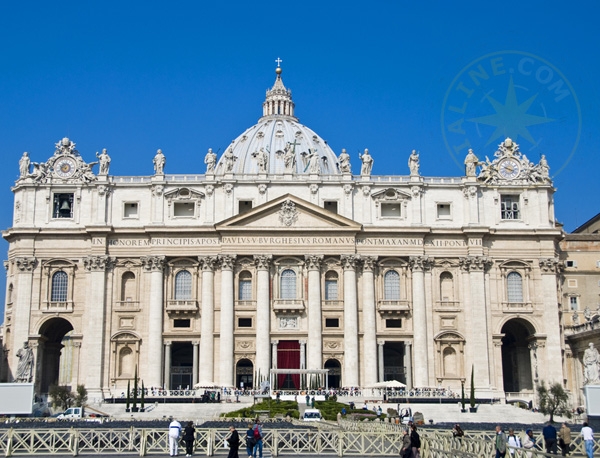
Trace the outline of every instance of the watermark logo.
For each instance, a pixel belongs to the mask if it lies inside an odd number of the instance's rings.
[[[520,144],[521,151],[530,155],[534,161],[538,155],[545,154],[554,166],[553,177],[561,172],[575,153],[581,133],[581,111],[575,91],[563,73],[548,61],[532,54],[518,51],[501,51],[480,57],[464,67],[452,82],[446,93],[442,109],[441,126],[445,143],[454,160],[461,167],[470,147],[480,156],[491,155],[497,149],[497,145],[507,137]]]

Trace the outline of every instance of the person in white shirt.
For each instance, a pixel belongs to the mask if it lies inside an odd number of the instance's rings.
[[[169,452],[172,457],[178,455],[178,442],[181,430],[181,424],[177,420],[173,419],[169,425],[169,430],[168,434],[169,438]]]
[[[521,442],[518,436],[515,435],[514,430],[513,428],[509,428],[509,432],[508,436],[507,441],[509,447],[508,449],[511,456],[513,456],[515,451],[514,448],[521,448]]]
[[[590,428],[587,422],[584,422],[581,431],[585,445],[586,453],[589,458],[593,458],[594,441],[593,432],[592,428]]]

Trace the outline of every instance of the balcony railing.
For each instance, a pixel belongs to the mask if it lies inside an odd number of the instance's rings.
[[[380,314],[386,314],[390,315],[399,314],[404,314],[409,313],[411,309],[411,303],[407,300],[380,300],[377,305],[377,309]]]
[[[533,313],[533,306],[532,302],[502,302],[502,309],[504,313],[512,313],[516,312],[523,313]]]
[[[171,313],[180,314],[190,314],[198,312],[198,306],[197,301],[193,300],[167,300],[167,312]]]
[[[273,302],[273,309],[275,313],[295,313],[302,312],[305,308],[304,301],[299,299],[274,299]]]
[[[46,301],[43,308],[42,312],[47,313],[61,313],[59,312],[69,313],[73,312],[73,301]]]
[[[125,301],[116,301],[116,305],[115,310],[118,311],[138,311],[140,308],[140,302],[138,301],[134,301],[129,300]]]

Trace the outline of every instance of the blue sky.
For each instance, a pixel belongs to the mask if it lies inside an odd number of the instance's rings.
[[[13,199],[10,189],[18,175],[18,160],[26,150],[35,162],[46,161],[53,153],[55,143],[65,135],[74,140],[85,161],[95,161],[95,152],[107,147],[112,159],[110,175],[151,175],[154,152],[160,147],[167,157],[166,173],[204,173],[203,159],[208,146],[220,151],[261,116],[265,90],[274,83],[275,58],[282,57],[283,83],[292,90],[298,118],[325,139],[337,154],[345,147],[351,154],[355,171],[359,166],[357,152],[368,147],[375,160],[373,174],[408,174],[407,158],[413,148],[420,152],[423,176],[462,176],[465,150],[455,149],[467,140],[481,159],[492,156],[500,139],[492,140],[498,127],[481,122],[484,117],[508,111],[518,125],[509,126],[525,154],[535,163],[545,153],[555,181],[557,217],[569,232],[600,211],[597,203],[600,136],[597,51],[600,40],[596,24],[600,7],[597,2],[520,1],[490,2],[353,2],[242,2],[158,1],[44,2],[4,2],[0,9],[4,19],[0,34],[0,127],[4,165],[0,170],[0,227],[11,227]],[[469,71],[486,75],[476,86]],[[461,80],[467,89],[457,89]]]

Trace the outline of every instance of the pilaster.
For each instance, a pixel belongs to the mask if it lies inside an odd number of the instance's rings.
[[[378,367],[376,331],[376,313],[374,273],[377,257],[362,257],[362,291],[363,345],[364,369],[364,375],[363,386],[370,386],[377,383]],[[379,361],[381,371],[383,367]]]
[[[322,319],[321,296],[321,274],[320,269],[323,258],[323,255],[307,255],[305,258],[308,271],[308,335],[307,369],[322,369]]]
[[[148,311],[148,336],[146,348],[146,359],[148,363],[146,371],[146,384],[149,386],[163,386],[162,361],[161,355],[163,354],[163,339],[162,335],[163,329],[163,272],[165,264],[165,256],[145,256],[140,258],[143,268],[148,274],[150,278],[150,289],[148,297],[149,304]]]
[[[358,324],[358,312],[356,282],[356,265],[360,258],[358,255],[342,255],[341,260],[343,268],[344,282],[344,376],[342,382],[343,386],[352,387],[360,387],[359,374]]]
[[[431,264],[431,260],[427,257],[423,256],[414,256],[409,258],[409,264],[412,271],[412,300],[414,344],[414,358],[418,363],[415,368],[414,375],[414,382],[416,387],[430,386],[428,375],[429,373],[429,361],[427,347],[428,343],[427,328],[427,320],[425,300],[425,293],[424,270],[429,268]]]
[[[200,362],[199,366],[200,370],[199,379],[199,383],[204,386],[210,386],[215,384],[214,375],[214,271],[218,261],[217,256],[199,256],[198,259],[201,265],[202,277],[202,287],[201,326],[200,349]]]
[[[254,260],[257,270],[257,300],[256,323],[256,364],[255,369],[257,376],[254,386],[259,386],[260,382],[268,379],[270,367],[270,320],[271,316],[270,303],[270,277],[269,272],[272,256],[270,255],[255,255]]]
[[[234,380],[234,298],[233,294],[234,290],[234,276],[233,271],[236,255],[223,255],[219,257],[221,264],[221,305],[220,328],[220,359],[219,363],[220,373],[220,384],[223,386],[234,386]]]

